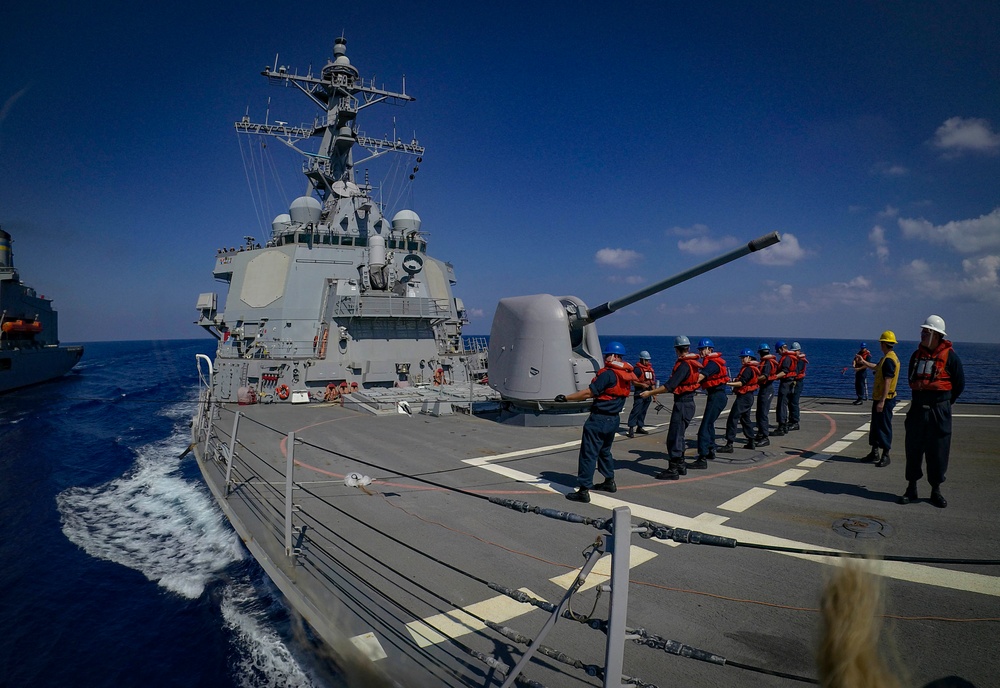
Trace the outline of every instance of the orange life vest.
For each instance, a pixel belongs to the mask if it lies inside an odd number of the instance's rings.
[[[806,370],[808,363],[808,361],[805,354],[800,351],[796,352],[797,362],[796,379],[801,380],[806,377]]]
[[[909,382],[911,389],[915,391],[952,391],[952,382],[946,367],[949,354],[952,348],[952,342],[942,339],[937,347],[933,352],[921,345],[914,353],[910,368],[911,372]]]
[[[673,370],[674,373],[683,364],[689,365],[689,372],[684,381],[673,390],[674,395],[678,395],[693,392],[698,389],[699,385],[698,379],[702,365],[697,354],[689,353],[678,359],[675,363]]]
[[[616,380],[615,385],[606,389],[597,398],[597,400],[606,401],[618,398],[626,397],[630,394],[632,382],[637,380],[631,364],[623,361],[613,361],[606,364],[604,368],[600,369],[592,381],[593,383],[605,370],[610,370],[615,374]]]
[[[776,379],[776,375],[778,371],[778,365],[776,357],[772,354],[767,354],[762,357],[760,364],[760,376],[766,376],[766,382],[772,382]]]
[[[759,386],[758,379],[760,374],[758,361],[752,361],[743,365],[736,380],[743,380],[743,374],[748,369],[753,370],[750,382],[745,382],[740,386],[735,388],[735,393],[739,395],[745,394],[756,391]]]
[[[707,378],[701,382],[701,386],[707,390],[723,385],[729,380],[729,377],[725,361],[718,352],[711,352],[703,358],[701,365],[703,369],[712,359],[719,366],[719,372]]]
[[[634,367],[636,375],[641,382],[648,384],[652,384],[655,379],[654,369],[651,364],[639,362]]]
[[[785,376],[783,379],[789,380],[793,380],[797,379],[797,368],[798,358],[794,353],[789,351],[783,354],[779,363],[779,372],[785,361],[789,359],[790,363]]]

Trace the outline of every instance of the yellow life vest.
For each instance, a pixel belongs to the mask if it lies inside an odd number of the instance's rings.
[[[900,362],[894,351],[890,350],[883,357],[875,369],[875,377],[873,399],[877,400],[881,399],[886,388],[888,389],[887,399],[893,399],[896,395],[896,387],[900,371]],[[887,380],[884,376],[883,368],[884,362],[888,359],[892,359],[895,363],[896,368],[893,376]]]

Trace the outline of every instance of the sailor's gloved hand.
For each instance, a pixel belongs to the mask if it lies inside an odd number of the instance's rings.
[[[554,401],[558,403],[563,403],[567,401],[567,397],[562,394],[555,396]]]

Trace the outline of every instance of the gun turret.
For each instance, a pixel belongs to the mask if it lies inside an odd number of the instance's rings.
[[[778,243],[781,239],[776,231],[711,260],[655,283],[624,297],[589,309],[584,302],[573,296],[556,297],[546,294],[504,298],[498,304],[491,328],[490,343],[489,383],[511,404],[524,410],[540,412],[553,408],[551,401],[557,394],[565,394],[585,388],[603,363],[595,321],[620,309],[751,253]]]

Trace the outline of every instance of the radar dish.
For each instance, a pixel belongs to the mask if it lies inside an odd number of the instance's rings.
[[[360,195],[360,189],[355,183],[341,180],[333,183],[331,186],[333,193],[340,197],[345,198],[353,196]]]

